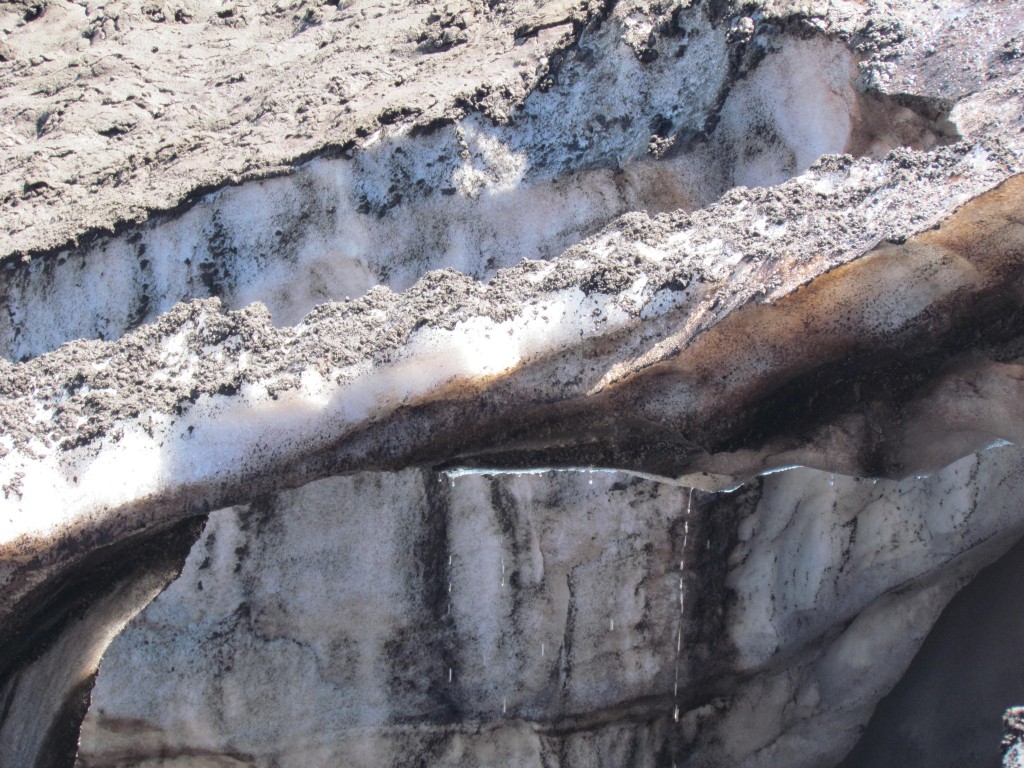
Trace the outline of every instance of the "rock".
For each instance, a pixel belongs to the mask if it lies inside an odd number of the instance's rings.
[[[456,46],[468,42],[469,38],[466,11],[454,10],[446,7],[443,12],[435,12],[428,16],[424,30],[416,39],[424,51],[433,53],[446,51]]]
[[[0,425],[0,762],[30,766],[404,764],[839,766],[889,739],[873,712],[941,734],[947,710],[913,704],[923,681],[951,678],[927,644],[972,623],[954,616],[954,596],[1021,538],[1022,338],[1024,63],[1012,53],[1023,12],[1017,2],[886,3],[622,3],[502,2],[450,6],[208,3],[3,6],[4,125]],[[1016,701],[978,692],[980,725],[962,741],[965,752],[996,755],[1000,713]],[[960,653],[981,671],[985,645],[976,639]],[[938,749],[928,767],[964,764]]]
[[[1004,736],[1002,745],[1004,752],[1002,765],[1006,768],[1016,768],[1024,764],[1024,749],[1021,744],[1024,733],[1024,710],[1019,707],[1014,707],[1007,710],[1003,715]]]

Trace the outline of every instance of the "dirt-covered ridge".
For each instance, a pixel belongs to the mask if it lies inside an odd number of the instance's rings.
[[[199,195],[191,209],[119,229],[119,235],[85,239],[76,246],[35,253],[31,260],[8,260],[2,295],[8,311],[0,320],[0,352],[10,359],[25,359],[77,338],[113,338],[160,315],[178,301],[217,295],[233,310],[258,299],[269,307],[276,325],[295,324],[317,303],[359,296],[378,283],[402,291],[430,269],[449,268],[483,279],[524,259],[551,258],[627,211],[691,210],[706,206],[732,186],[769,186],[801,172],[825,152],[880,158],[894,148],[928,149],[960,139],[949,113],[958,100],[891,95],[868,83],[869,65],[893,44],[840,24],[814,24],[799,9],[762,9],[748,16],[722,18],[723,10],[702,5],[651,7],[628,3],[607,8],[588,21],[555,25],[570,29],[536,71],[538,80],[507,96],[501,110],[481,95],[468,100],[457,95],[443,118],[423,114],[420,105],[391,111],[334,158],[321,152],[283,176]],[[547,8],[540,16],[564,22],[557,8]],[[534,39],[519,27],[519,48]],[[455,56],[458,47],[429,56]]]

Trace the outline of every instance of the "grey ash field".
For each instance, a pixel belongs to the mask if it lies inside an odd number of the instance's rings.
[[[1019,723],[1024,697],[1022,567],[1024,489],[1024,5],[1015,0],[681,1],[266,2],[7,2],[0,2],[0,583],[0,765],[15,768],[285,768],[315,766],[611,768],[949,768],[1020,765]]]

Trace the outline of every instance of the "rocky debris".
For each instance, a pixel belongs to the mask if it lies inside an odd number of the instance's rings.
[[[1002,742],[1003,752],[1003,758],[1002,765],[1006,768],[1018,768],[1024,765],[1024,747],[1022,743],[1024,739],[1024,708],[1014,707],[1007,710],[1003,715],[1004,737]]]
[[[5,227],[0,239],[0,255],[16,258],[82,242],[131,222],[145,221],[154,211],[173,210],[215,188],[281,173],[321,151],[337,151],[377,129],[377,115],[386,110],[417,105],[423,124],[450,115],[459,97],[533,79],[536,68],[560,42],[558,30],[516,45],[513,31],[536,7],[530,2],[502,2],[500,15],[488,12],[478,20],[476,46],[461,46],[449,56],[424,56],[415,39],[433,11],[429,5],[401,2],[366,4],[306,2],[257,3],[192,0],[176,3],[47,3],[43,14],[31,19],[24,5],[5,3],[0,9],[5,51],[0,70],[0,86],[4,91],[2,150],[5,169],[0,195]]]
[[[896,146],[924,150],[949,142],[931,120],[895,103],[858,95],[853,84],[853,58],[843,46],[818,40],[785,39],[755,72],[730,85],[722,36],[707,28],[682,57],[665,56],[649,66],[637,61],[612,22],[561,66],[558,85],[528,98],[514,123],[492,126],[473,115],[422,134],[400,125],[403,112],[383,112],[380,136],[350,159],[315,159],[290,176],[217,192],[174,221],[156,221],[78,251],[61,251],[25,264],[8,263],[3,294],[9,312],[0,319],[0,340],[13,360],[35,355],[75,338],[113,338],[159,316],[180,300],[217,295],[233,310],[258,300],[268,305],[277,326],[297,323],[319,302],[358,297],[379,283],[402,291],[431,269],[450,268],[483,280],[527,259],[548,259],[581,242],[624,211],[688,211],[708,206],[730,187],[778,183],[812,165],[822,153],[850,151],[861,157],[881,158]],[[851,179],[867,194],[880,194],[894,210],[910,188],[867,173]],[[848,222],[868,246],[889,235],[884,216]],[[751,248],[747,234],[731,227],[730,244],[737,249]],[[972,167],[964,179],[988,183],[1000,176]],[[120,291],[88,290],[89,301],[79,300],[85,285],[120,285]],[[693,143],[712,116],[718,120],[707,141]],[[828,69],[809,82],[803,73],[825,61]],[[924,213],[938,189],[920,193]],[[604,48],[616,52],[595,64],[594,51]],[[984,152],[999,164],[1005,149]],[[566,142],[550,142],[550,135],[567,136]],[[718,89],[729,92],[719,106]],[[923,168],[905,156],[899,162]]]
[[[456,105],[490,100],[498,111],[511,112],[538,82],[555,82],[562,50],[604,15],[599,4],[507,2],[442,8],[401,2],[376,6],[308,2],[278,3],[265,13],[253,4],[192,1],[173,4],[107,3],[89,8],[70,2],[50,2],[41,16],[25,22],[25,7],[5,3],[2,20],[9,56],[1,72],[8,136],[4,148],[9,182],[1,197],[7,228],[0,243],[3,257],[39,254],[88,240],[164,210],[176,211],[213,189],[284,172],[319,153],[337,151],[374,132],[381,111],[417,106],[416,125],[426,126],[465,112]],[[902,30],[895,39],[913,39],[921,23],[913,2],[870,11],[855,1],[808,9],[801,3],[775,3],[743,18],[754,21],[757,34],[741,45],[758,49],[754,62],[773,46],[772,35],[788,26],[856,42],[859,51],[900,72],[899,57],[909,55],[878,29]],[[732,4],[716,2],[694,13],[681,13],[676,5],[634,2],[613,6],[634,51],[649,48],[664,60],[700,41],[685,18],[734,18]],[[461,45],[441,56],[423,53],[417,42],[424,25],[478,17],[479,36],[472,46]],[[951,3],[937,30],[956,25],[956,8]],[[92,129],[99,121],[126,129],[103,136]],[[991,15],[991,7],[1012,9],[1015,3],[997,3],[976,12]],[[578,36],[565,43],[563,32]],[[734,57],[747,60],[734,45]]]
[[[424,30],[417,36],[416,40],[425,52],[434,53],[446,51],[458,45],[465,44],[469,39],[467,18],[465,12],[458,10],[451,10],[447,6],[443,11],[430,14],[427,18]]]
[[[190,3],[3,6],[6,126],[3,347],[0,366],[0,756],[21,765],[68,765],[82,715],[81,766],[181,760],[306,765],[356,753],[367,765],[488,761],[564,765],[838,765],[902,675],[950,598],[1021,536],[1018,444],[1022,438],[1022,67],[1012,52],[1021,12],[1017,2],[919,4],[805,3],[491,3],[456,6]],[[86,694],[109,641],[175,573],[206,515],[212,520],[173,586],[111,647],[88,715]],[[535,639],[555,626],[559,665],[537,662]],[[312,700],[271,697],[284,682],[307,681]],[[301,590],[335,568],[327,604]],[[687,508],[704,551],[676,560],[688,541]],[[445,576],[465,589],[443,619]],[[340,605],[366,613],[352,637]],[[158,677],[147,687],[124,682],[143,667]]]

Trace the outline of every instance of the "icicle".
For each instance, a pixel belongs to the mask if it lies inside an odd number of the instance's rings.
[[[542,659],[545,655],[545,645],[543,641],[541,644],[541,653]]]
[[[682,635],[685,613],[685,589],[686,549],[688,544],[689,528],[689,520],[684,518],[684,536],[682,544],[682,551],[679,562],[679,576],[678,589],[679,611],[680,615],[676,639],[676,657],[674,671],[673,696],[675,700],[674,719],[678,723],[680,714],[678,701],[679,691],[680,661],[682,646]],[[688,494],[686,512],[687,518],[691,514],[693,489],[691,486]]]
[[[453,680],[453,668],[449,668],[448,680],[449,684],[451,684]]]
[[[610,619],[610,631],[614,631],[615,627],[614,618]]]
[[[507,711],[507,697],[503,697],[502,712],[503,716]]]

